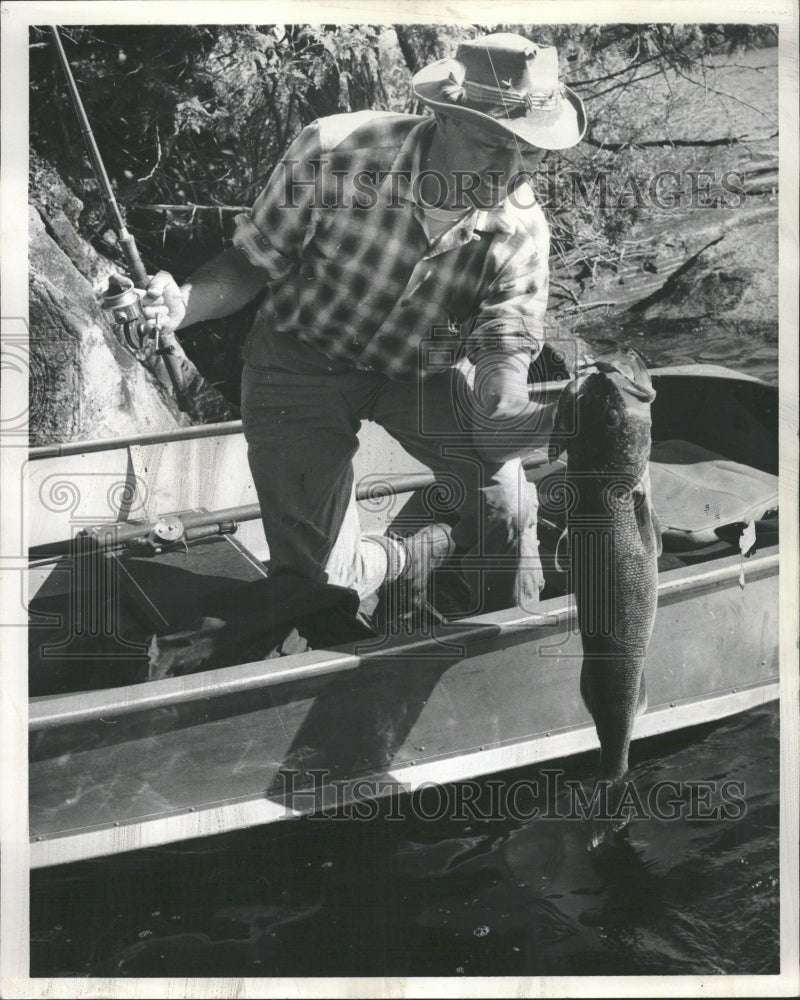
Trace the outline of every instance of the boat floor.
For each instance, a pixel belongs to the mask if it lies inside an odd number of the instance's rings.
[[[86,570],[81,591],[74,590],[72,572],[53,573],[32,604],[33,620],[29,632],[30,696],[35,697],[122,686],[186,672],[193,656],[206,657],[204,669],[301,652],[308,649],[335,648],[374,636],[357,615],[357,599],[353,591],[322,585],[309,585],[298,578],[269,579],[258,562],[232,538],[220,536],[192,543],[187,551],[165,553],[155,558],[110,555]],[[541,552],[546,584],[541,596],[542,604],[569,595],[568,575],[553,555],[562,532],[558,526],[540,525]],[[738,552],[738,542],[719,539],[707,546],[680,552],[663,552],[659,559],[659,573],[721,560]],[[762,533],[761,546],[776,542],[777,520]],[[483,609],[464,607],[463,618],[473,617]],[[214,645],[214,656],[196,645]],[[434,580],[434,605],[439,604]],[[72,622],[74,627],[65,629],[63,622]]]
[[[357,615],[359,605],[352,590],[309,583],[289,575],[270,581],[266,567],[233,536],[217,535],[154,555],[91,552],[63,557],[32,600],[29,636],[30,694],[34,697],[128,685],[140,681],[319,648],[333,648],[375,635]],[[671,441],[655,445],[651,473],[656,506],[663,523],[665,549],[659,559],[659,573],[721,559],[737,553],[743,526],[755,517],[758,548],[777,544],[777,476],[735,464],[687,442]],[[570,588],[568,569],[563,565],[565,516],[562,507],[548,502],[563,481],[564,463],[560,460],[531,469],[528,477],[537,484],[540,501],[538,531],[545,584],[541,602],[568,595]],[[476,616],[487,609],[463,603],[463,586],[454,588],[462,607],[454,613],[453,578],[444,572],[434,578],[431,594],[432,606],[447,609],[449,619]]]

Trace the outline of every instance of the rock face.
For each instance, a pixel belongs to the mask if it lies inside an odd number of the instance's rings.
[[[547,336],[552,345],[612,340],[638,349],[654,364],[689,363],[716,361],[771,379],[777,379],[778,301],[778,217],[776,204],[761,203],[740,208],[677,213],[674,218],[640,220],[630,234],[631,251],[594,271],[568,260],[553,267],[550,305],[546,321]]]
[[[590,137],[582,150],[583,188],[556,174],[542,190],[551,197],[554,236],[563,241],[551,258],[551,295],[546,321],[550,338],[568,346],[576,334],[591,342],[613,340],[638,349],[655,365],[715,362],[778,382],[778,52],[775,47],[716,55],[706,60],[703,75],[680,66],[642,76],[639,82],[590,103]],[[576,234],[576,241],[564,240],[563,232]]]
[[[30,354],[31,360],[29,425],[31,444],[38,444],[117,436],[170,428],[190,422],[151,375],[116,341],[95,299],[94,289],[47,232],[39,212],[31,206],[29,223],[30,241]]]
[[[757,328],[773,323],[777,328],[778,306],[777,290],[778,254],[777,206],[764,206],[739,215],[716,234],[680,268],[649,298],[641,301],[635,311],[646,321],[669,319],[698,320],[713,316],[718,324],[743,329],[751,325]]]
[[[98,295],[115,267],[77,234],[76,222],[82,206],[53,170],[35,158],[32,162],[29,215],[29,285],[30,391],[29,432],[32,445],[119,436],[163,430],[196,422],[227,418],[231,415],[223,398],[206,384],[190,361],[183,356],[180,363],[191,402],[190,413],[182,413],[173,396],[169,379],[161,362],[142,364],[125,348],[98,305]]]
[[[566,267],[559,263],[553,268],[558,293],[550,308],[579,306],[577,313],[603,306],[618,313],[648,319],[692,319],[713,314],[720,323],[736,317],[757,319],[762,322],[777,322],[777,268],[778,248],[777,205],[764,204],[733,210],[713,210],[676,214],[674,218],[640,220],[631,232],[630,244],[635,248],[592,272],[567,260]]]

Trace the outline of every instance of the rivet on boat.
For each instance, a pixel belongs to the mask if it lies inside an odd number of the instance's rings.
[[[674,702],[670,702],[670,707],[672,708],[676,707],[676,703]]]

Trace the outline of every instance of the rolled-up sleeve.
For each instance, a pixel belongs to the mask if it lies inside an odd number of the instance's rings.
[[[525,226],[505,247],[504,259],[481,302],[467,338],[467,352],[470,360],[476,361],[483,352],[514,353],[530,350],[532,359],[539,355],[544,341],[544,322],[549,290],[549,230],[541,209],[537,207],[535,211],[526,213]]]
[[[276,167],[249,213],[236,215],[233,245],[243,252],[252,265],[265,269],[271,281],[280,279],[295,265],[306,237],[319,181],[321,158],[318,124],[312,123],[300,133]]]

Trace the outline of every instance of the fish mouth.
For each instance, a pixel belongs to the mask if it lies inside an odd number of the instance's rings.
[[[610,425],[605,428],[603,448],[607,448],[610,441],[615,439],[629,449],[642,434],[649,434],[651,421],[650,406],[656,394],[645,360],[634,349],[617,347],[595,357],[586,357],[585,362],[576,369],[575,376],[564,388],[555,411],[548,453],[552,461],[578,437],[580,424],[585,427],[594,426],[600,434],[607,417],[614,416],[615,433]],[[617,451],[613,460],[618,463],[623,457]],[[634,428],[641,428],[632,438],[630,431]],[[628,464],[639,464],[639,457]]]
[[[632,348],[616,348],[592,358],[587,358],[586,364],[580,367],[576,376],[578,384],[577,391],[581,392],[593,373],[600,373],[607,375],[621,393],[650,404],[656,395],[646,363],[640,354]]]

